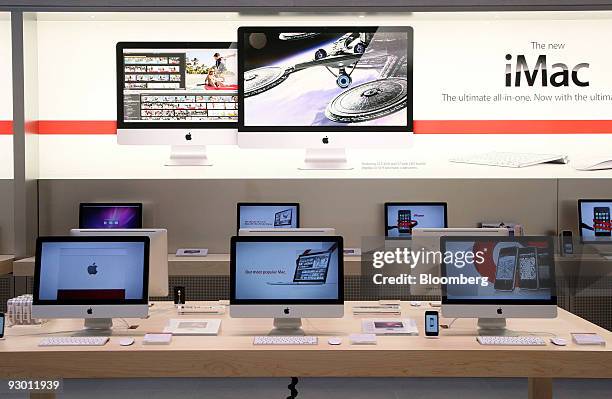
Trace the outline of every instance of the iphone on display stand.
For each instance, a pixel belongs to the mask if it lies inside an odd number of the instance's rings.
[[[437,338],[439,335],[439,313],[436,311],[425,311],[425,338]]]

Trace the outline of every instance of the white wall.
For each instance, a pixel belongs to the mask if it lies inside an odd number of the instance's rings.
[[[11,53],[10,14],[6,13],[0,13],[0,109],[0,121],[7,121],[12,120],[12,98]],[[12,136],[0,134],[0,179],[13,179],[13,145]]]

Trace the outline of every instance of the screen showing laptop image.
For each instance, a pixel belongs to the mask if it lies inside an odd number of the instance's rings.
[[[69,237],[64,239],[46,239],[41,242],[35,280],[35,303],[44,304],[111,304],[148,303],[148,237],[142,237]]]
[[[81,203],[79,209],[79,228],[84,229],[101,229],[105,228],[110,229],[135,229],[142,228],[142,210],[143,208],[141,203]]]
[[[443,298],[450,303],[466,303],[496,304],[507,303],[544,304],[551,303],[555,297],[554,249],[551,238],[547,237],[441,237],[441,251],[445,255],[442,270],[442,277],[457,279],[453,284],[442,285]]]
[[[403,238],[408,239],[412,237],[412,230],[417,227],[422,228],[447,228],[447,203],[411,203],[389,202],[385,204],[385,213],[384,217],[385,223],[385,236],[388,238]]]
[[[340,237],[239,237],[235,245],[234,265],[233,286],[236,301],[265,301],[288,303],[306,303],[320,301],[330,301],[334,303],[342,299],[342,253]]]
[[[238,223],[238,230],[242,229],[257,228],[299,228],[299,203],[238,203],[237,207]]]
[[[233,43],[170,43],[136,43],[122,42],[117,44],[118,96],[118,109],[119,127],[152,127],[163,123],[168,127],[176,127],[205,122],[218,123],[220,127],[233,127],[238,118],[237,93],[237,51]]]
[[[341,128],[355,130],[387,129],[412,131],[412,29],[408,27],[302,27],[303,32],[292,32],[292,28],[244,27],[239,29],[239,68],[244,84],[241,97],[240,130],[282,129],[289,131],[299,129],[320,130]]]
[[[580,236],[583,243],[593,243],[612,244],[612,224],[611,220],[612,200],[579,200],[578,205],[579,210]]]

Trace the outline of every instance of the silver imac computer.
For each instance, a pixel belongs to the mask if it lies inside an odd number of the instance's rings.
[[[111,237],[41,237],[37,238],[33,296],[32,316],[36,318],[85,318],[85,333],[92,333],[94,329],[108,332],[112,326],[112,318],[145,318],[148,314],[149,237],[144,236],[116,236]]]
[[[110,230],[106,229],[73,229],[69,232],[73,236],[93,236],[97,237],[104,236],[114,237],[137,236],[145,236],[150,238],[149,265],[149,296],[154,297],[164,297],[169,295],[168,258],[167,229],[114,229]]]
[[[484,335],[512,335],[511,331],[506,330],[506,318],[555,318],[557,314],[557,300],[555,286],[555,270],[553,238],[541,236],[498,237],[442,237],[440,249],[444,255],[442,266],[442,313],[444,317],[455,318],[478,318],[479,334]]]
[[[612,204],[612,199],[580,199],[578,202],[579,226],[581,244],[592,245],[595,251],[600,253],[607,258],[612,256],[612,220],[611,216]]]
[[[284,229],[291,228],[300,228],[300,210],[299,203],[283,203],[277,202],[273,203],[243,202],[237,204],[237,232],[241,229],[257,229],[261,228],[265,229],[280,228]]]
[[[304,335],[301,326],[301,318],[340,318],[344,316],[343,265],[343,237],[297,236],[261,236],[259,237],[231,237],[230,290],[230,316],[238,318],[274,318],[272,335]]]
[[[116,48],[117,80],[117,138],[119,144],[156,145],[172,145],[171,156],[166,166],[211,166],[206,153],[206,145],[235,145],[238,113],[238,77],[236,44],[229,42],[118,42]]]
[[[347,160],[346,148],[376,148],[393,149],[410,147],[412,142],[413,122],[413,84],[412,80],[413,32],[410,26],[394,27],[385,26],[375,27],[299,27],[302,32],[295,32],[297,27],[241,27],[238,31],[239,100],[240,104],[238,146],[245,148],[305,148],[306,153],[302,169],[352,169]]]
[[[420,251],[432,253],[436,253],[440,251],[440,242],[442,237],[458,237],[483,236],[506,237],[510,234],[507,228],[423,228],[415,227],[412,231],[412,242],[411,247],[412,251]],[[425,262],[423,258],[419,258],[411,272],[417,274],[426,273],[438,277],[440,276],[440,263],[436,262]],[[429,295],[440,296],[440,288],[439,284],[418,284],[410,286],[410,293],[413,295]]]
[[[79,228],[84,229],[138,229],[143,227],[143,203],[80,203],[79,208]]]

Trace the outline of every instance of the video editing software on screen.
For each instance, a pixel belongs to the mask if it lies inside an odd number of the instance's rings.
[[[236,122],[238,117],[237,94],[237,58],[236,49],[123,49],[123,96],[124,122]]]

